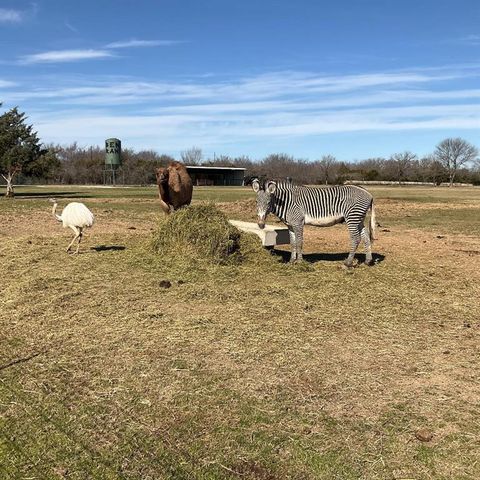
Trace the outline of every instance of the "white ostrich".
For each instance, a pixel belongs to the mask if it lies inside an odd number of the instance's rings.
[[[94,217],[92,213],[83,203],[75,202],[69,203],[63,210],[61,215],[56,215],[57,203],[57,199],[49,199],[53,204],[52,212],[54,216],[58,221],[63,223],[64,228],[70,227],[75,232],[75,236],[69,245],[66,251],[69,252],[76,239],[78,239],[77,249],[74,253],[77,254],[79,250],[80,243],[83,235],[83,229],[92,226],[94,222]]]

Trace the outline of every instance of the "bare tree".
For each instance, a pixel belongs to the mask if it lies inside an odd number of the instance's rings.
[[[435,150],[434,154],[437,159],[444,167],[448,171],[449,181],[449,186],[452,187],[457,172],[460,167],[468,163],[476,160],[478,156],[478,149],[465,140],[460,138],[447,138],[438,144]]]
[[[189,149],[181,152],[181,158],[182,162],[186,165],[199,165],[201,162],[203,157],[202,150],[199,148],[194,146]]]
[[[349,179],[355,179],[356,176],[363,180],[371,181],[380,180],[384,180],[385,172],[386,168],[387,160],[381,157],[372,157],[364,160],[358,161],[355,165],[351,165],[353,169],[353,171],[348,172]]]
[[[393,176],[399,184],[403,181],[405,181],[412,167],[413,162],[417,160],[417,155],[409,151],[405,151],[405,152],[392,155],[388,162],[393,171]]]
[[[320,170],[322,174],[322,182],[323,180],[327,186],[332,175],[332,170],[336,167],[338,162],[334,156],[330,155],[324,155],[318,163]]]
[[[433,182],[436,186],[439,185],[448,178],[446,170],[433,154],[430,154],[422,158],[419,162],[420,177],[423,182]]]
[[[288,178],[297,183],[315,183],[315,177],[316,177],[314,169],[315,165],[303,159],[297,159],[287,154],[278,153],[274,154],[270,154],[258,163],[254,172],[269,179],[284,180]]]

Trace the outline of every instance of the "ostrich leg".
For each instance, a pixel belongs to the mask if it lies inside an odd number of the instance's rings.
[[[78,254],[81,240],[82,240],[83,235],[83,231],[82,228],[79,228],[80,232],[78,236],[78,242],[77,247],[75,253],[76,254]]]
[[[68,253],[70,250],[73,244],[77,238],[81,235],[81,231],[76,227],[72,226],[72,230],[75,232],[75,236],[74,237],[68,246],[66,252]]]

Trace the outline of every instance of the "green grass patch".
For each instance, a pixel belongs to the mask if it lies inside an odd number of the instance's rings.
[[[380,221],[383,226],[400,226],[412,229],[427,230],[433,233],[440,234],[451,234],[480,235],[480,206],[478,209],[474,208],[458,208],[452,209],[440,208],[434,208],[414,211],[405,211],[394,214],[388,214],[381,217]]]

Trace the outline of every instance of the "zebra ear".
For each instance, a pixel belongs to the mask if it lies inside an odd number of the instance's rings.
[[[252,182],[252,188],[256,194],[260,189],[260,184],[258,179],[254,179]]]
[[[276,183],[271,181],[272,182],[268,182],[266,190],[269,192],[267,193],[273,194],[276,190],[277,186]]]

